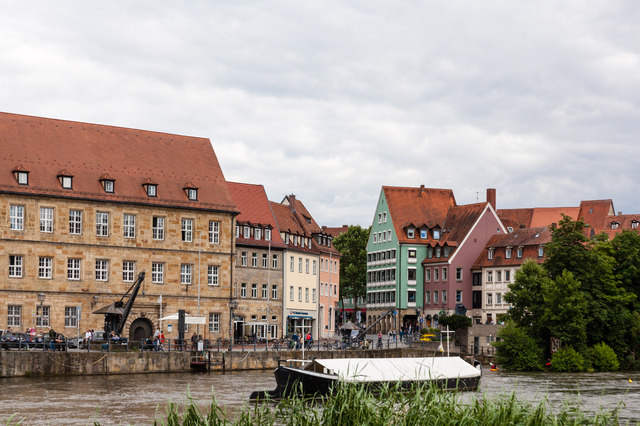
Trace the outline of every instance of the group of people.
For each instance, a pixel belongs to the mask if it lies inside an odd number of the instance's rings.
[[[296,349],[296,350],[301,348],[303,344],[305,345],[305,349],[311,349],[311,348],[313,344],[313,339],[311,333],[309,332],[305,335],[303,340],[294,330],[294,332],[292,336],[291,349]]]

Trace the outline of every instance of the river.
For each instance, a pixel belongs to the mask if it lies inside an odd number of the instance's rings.
[[[104,425],[117,424],[151,424],[155,418],[162,419],[169,401],[185,404],[187,392],[206,410],[210,404],[212,392],[221,405],[239,408],[253,390],[275,389],[275,381],[272,370],[230,373],[166,374],[60,377],[7,378],[0,379],[0,422],[4,423],[14,413],[13,424],[24,418],[24,425],[57,424],[92,424],[95,420]],[[626,404],[621,410],[621,419],[635,421],[640,420],[640,372],[590,373],[577,374],[492,372],[484,370],[479,392],[490,398],[515,391],[520,400],[537,401],[546,398],[555,408],[561,408],[564,402],[577,403],[578,398],[583,409],[592,412],[600,407],[612,408],[621,403]],[[464,398],[471,398],[473,393],[467,393]]]

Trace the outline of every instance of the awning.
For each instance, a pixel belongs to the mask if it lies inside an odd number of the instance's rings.
[[[298,315],[290,315],[287,317],[291,318],[302,319],[312,319],[314,318],[310,316]]]
[[[204,317],[190,316],[185,314],[185,323],[188,324],[206,324],[206,318]],[[178,320],[178,313],[177,313],[161,318],[160,320],[164,321],[167,320]]]

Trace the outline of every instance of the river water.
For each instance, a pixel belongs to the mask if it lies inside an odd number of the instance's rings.
[[[23,419],[24,425],[49,424],[92,424],[97,421],[104,425],[117,424],[152,424],[154,419],[163,419],[168,401],[185,404],[187,393],[207,411],[213,393],[221,405],[234,408],[242,406],[252,391],[274,389],[275,381],[272,370],[228,373],[203,373],[94,376],[35,378],[0,378],[0,423],[4,423],[13,414],[13,424]],[[554,408],[562,408],[563,403],[578,404],[584,411],[595,412],[601,407],[610,409],[622,403],[621,420],[635,422],[640,420],[640,372],[590,373],[576,374],[491,372],[485,369],[478,392],[490,398],[514,391],[520,400],[539,401],[546,398]],[[474,393],[466,393],[464,398],[472,398]]]

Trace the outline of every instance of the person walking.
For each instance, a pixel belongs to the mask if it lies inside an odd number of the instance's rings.
[[[378,340],[378,347],[379,349],[382,348],[382,335],[381,331],[379,331],[377,336]]]

